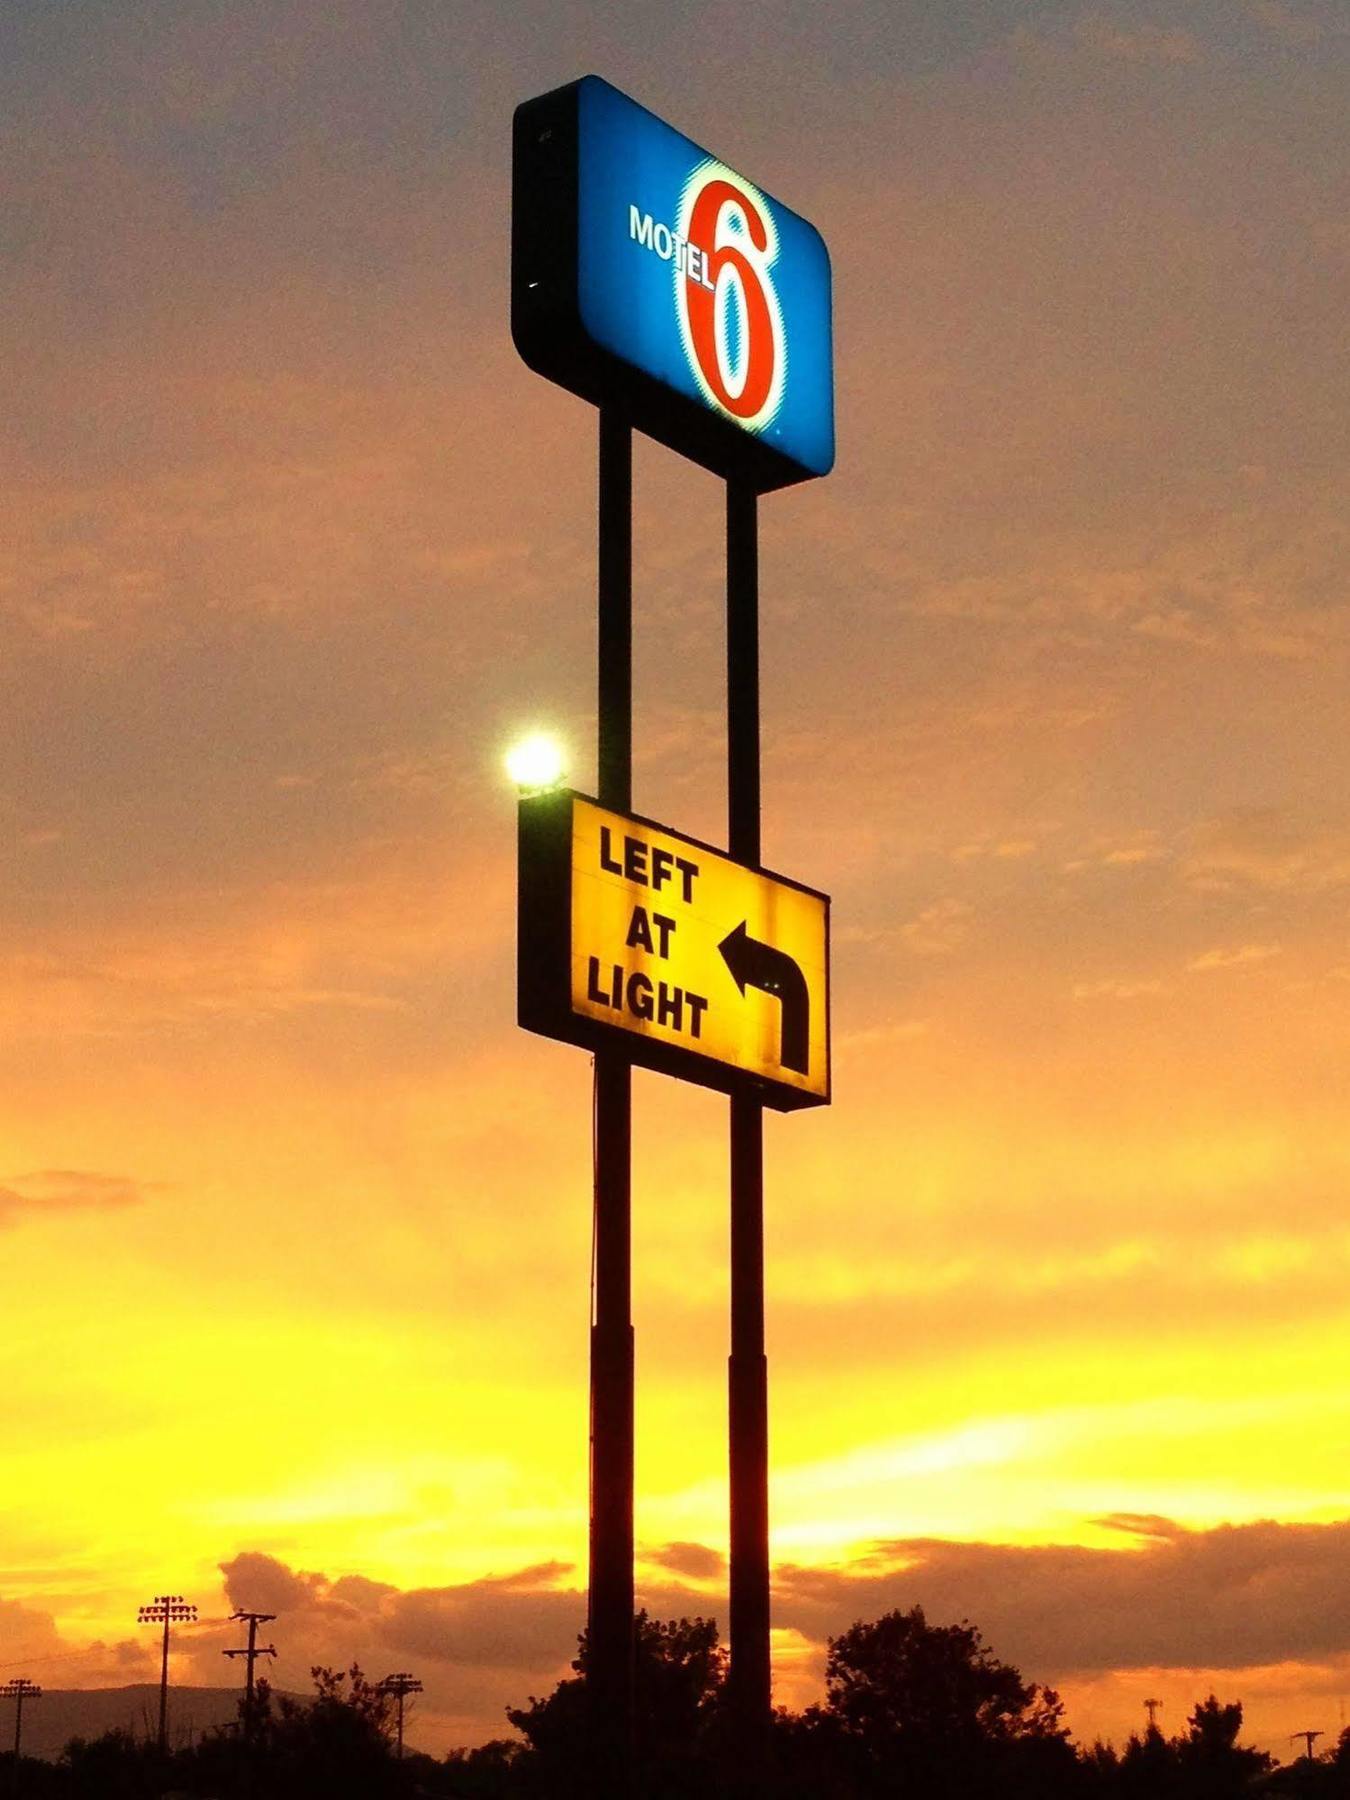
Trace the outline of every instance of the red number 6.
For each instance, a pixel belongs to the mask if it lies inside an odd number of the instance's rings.
[[[682,310],[686,315],[688,339],[704,381],[717,404],[738,419],[755,422],[769,404],[779,373],[781,323],[767,268],[771,260],[769,234],[759,208],[743,189],[719,175],[707,180],[696,196],[688,219],[688,242],[701,255],[702,268],[691,257],[683,274]],[[733,368],[724,323],[730,298],[725,286],[732,281],[739,290],[742,338]],[[740,242],[717,242],[718,228],[727,207],[734,208],[745,221],[745,235]]]

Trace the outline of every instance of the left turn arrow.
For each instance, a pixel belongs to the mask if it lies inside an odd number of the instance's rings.
[[[747,921],[743,921],[718,944],[722,956],[742,996],[749,985],[771,995],[781,1002],[781,1044],[779,1060],[782,1067],[807,1075],[809,1068],[809,1038],[810,1004],[806,977],[797,962],[784,952],[747,934]]]

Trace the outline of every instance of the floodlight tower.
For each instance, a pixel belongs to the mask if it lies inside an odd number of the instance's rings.
[[[1157,1711],[1161,1709],[1164,1703],[1160,1700],[1155,1698],[1146,1698],[1143,1703],[1148,1715],[1148,1731],[1152,1732],[1157,1730],[1156,1717]]]
[[[406,1696],[423,1691],[423,1683],[405,1670],[386,1676],[377,1686],[377,1692],[397,1697],[397,1735],[398,1757],[401,1761],[404,1754],[404,1705]]]
[[[161,1756],[167,1751],[167,1704],[169,1644],[171,1623],[195,1623],[199,1615],[196,1606],[186,1602],[181,1594],[156,1596],[153,1602],[138,1609],[138,1624],[162,1624],[162,1657],[158,1741]]]
[[[0,1697],[11,1698],[15,1701],[14,1755],[15,1763],[15,1784],[19,1781],[18,1766],[20,1757],[22,1712],[25,1699],[36,1699],[42,1697],[42,1688],[25,1677],[12,1679],[0,1687]]]

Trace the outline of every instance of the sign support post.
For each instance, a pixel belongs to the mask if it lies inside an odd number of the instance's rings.
[[[599,743],[597,796],[550,788],[521,796],[517,1018],[524,1028],[591,1050],[594,1057],[594,1256],[591,1337],[590,1585],[586,1682],[598,1797],[628,1797],[635,1779],[634,1502],[634,1341],[631,1314],[631,1069],[634,1064],[730,1094],[730,1352],[728,1365],[730,1660],[727,1707],[738,1791],[762,1796],[772,1748],[767,1373],[764,1322],[763,1112],[830,1104],[829,896],[761,866],[757,496],[829,474],[835,460],[830,256],[810,222],[598,76],[585,76],[517,106],[513,123],[511,334],[527,366],[599,408]],[[726,481],[728,850],[632,813],[632,432],[636,429]]]
[[[739,1764],[753,1793],[767,1759],[770,1710],[767,1363],[764,1350],[763,1107],[754,1094],[737,1093],[730,1099],[730,1299],[731,1349],[728,1372],[730,1495],[730,1696]],[[757,868],[761,861],[757,496],[751,484],[732,478],[727,481],[727,703],[729,852],[737,861]]]
[[[594,1057],[594,1297],[591,1333],[591,1478],[587,1679],[593,1749],[602,1761],[605,1798],[628,1794],[633,1749],[634,1481],[634,1337],[631,1319],[631,1063],[622,1049],[602,1048]],[[598,617],[598,788],[602,803],[625,811],[631,806],[632,721],[631,504],[631,425],[619,408],[606,404],[599,411]]]

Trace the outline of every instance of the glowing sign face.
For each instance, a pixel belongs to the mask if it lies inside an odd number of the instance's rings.
[[[527,363],[590,399],[623,398],[641,428],[722,473],[748,473],[764,488],[827,473],[834,460],[830,264],[822,238],[809,223],[605,82],[591,76],[518,110],[513,245],[513,331]]]
[[[710,162],[697,169],[686,184],[680,208],[681,234],[692,253],[675,275],[676,310],[687,361],[707,403],[750,430],[762,431],[772,423],[783,401],[787,363],[784,327],[772,270],[780,249],[771,206],[758,191],[726,169]]]
[[[829,1101],[828,899],[821,894],[741,864],[684,836],[570,793],[553,793],[521,801],[520,1023],[544,1034],[580,1044],[620,1043],[632,1060],[721,1089],[750,1088],[768,1104],[785,1110]]]

